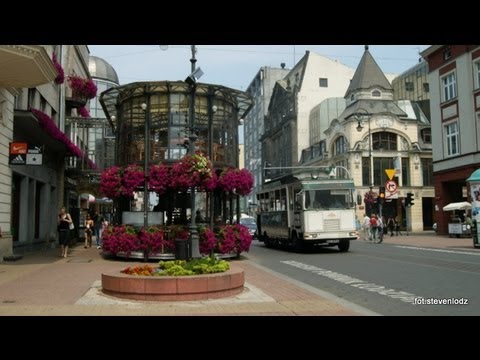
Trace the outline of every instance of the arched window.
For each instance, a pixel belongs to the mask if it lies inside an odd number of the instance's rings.
[[[336,155],[345,153],[347,151],[346,146],[346,140],[344,136],[339,136],[335,141],[333,150],[333,154],[334,156]]]
[[[381,92],[379,90],[376,90],[372,91],[371,95],[373,96],[371,97],[381,97]]]
[[[397,135],[393,133],[387,132],[377,132],[372,134],[372,149],[374,150],[389,151],[389,150],[394,151],[398,150],[397,145]]]

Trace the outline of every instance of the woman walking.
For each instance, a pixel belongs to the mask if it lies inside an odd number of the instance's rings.
[[[66,208],[62,207],[58,216],[58,222],[59,240],[61,247],[62,252],[61,256],[66,258],[68,253],[69,240],[70,236],[70,226],[73,222],[70,214],[66,212]]]

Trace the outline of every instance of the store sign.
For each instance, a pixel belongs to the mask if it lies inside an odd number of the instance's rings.
[[[42,148],[37,146],[30,145],[27,143],[21,143],[17,142],[15,143],[10,143],[9,162],[10,165],[42,165],[43,159]]]

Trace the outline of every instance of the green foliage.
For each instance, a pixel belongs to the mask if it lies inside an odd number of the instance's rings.
[[[229,263],[224,260],[219,260],[214,257],[209,257],[207,258],[195,259],[189,262],[184,260],[166,261],[160,261],[159,264],[160,271],[155,274],[161,276],[181,276],[205,274],[224,272],[229,270]]]

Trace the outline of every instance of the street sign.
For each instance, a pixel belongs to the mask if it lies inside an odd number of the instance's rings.
[[[392,180],[395,175],[396,170],[394,169],[385,169],[385,172],[389,180]]]
[[[389,181],[387,181],[385,186],[388,191],[393,193],[397,191],[397,185],[395,181],[391,180]]]
[[[385,198],[388,199],[397,199],[398,197],[398,187],[396,182],[392,180],[390,180],[385,183],[386,193]]]

